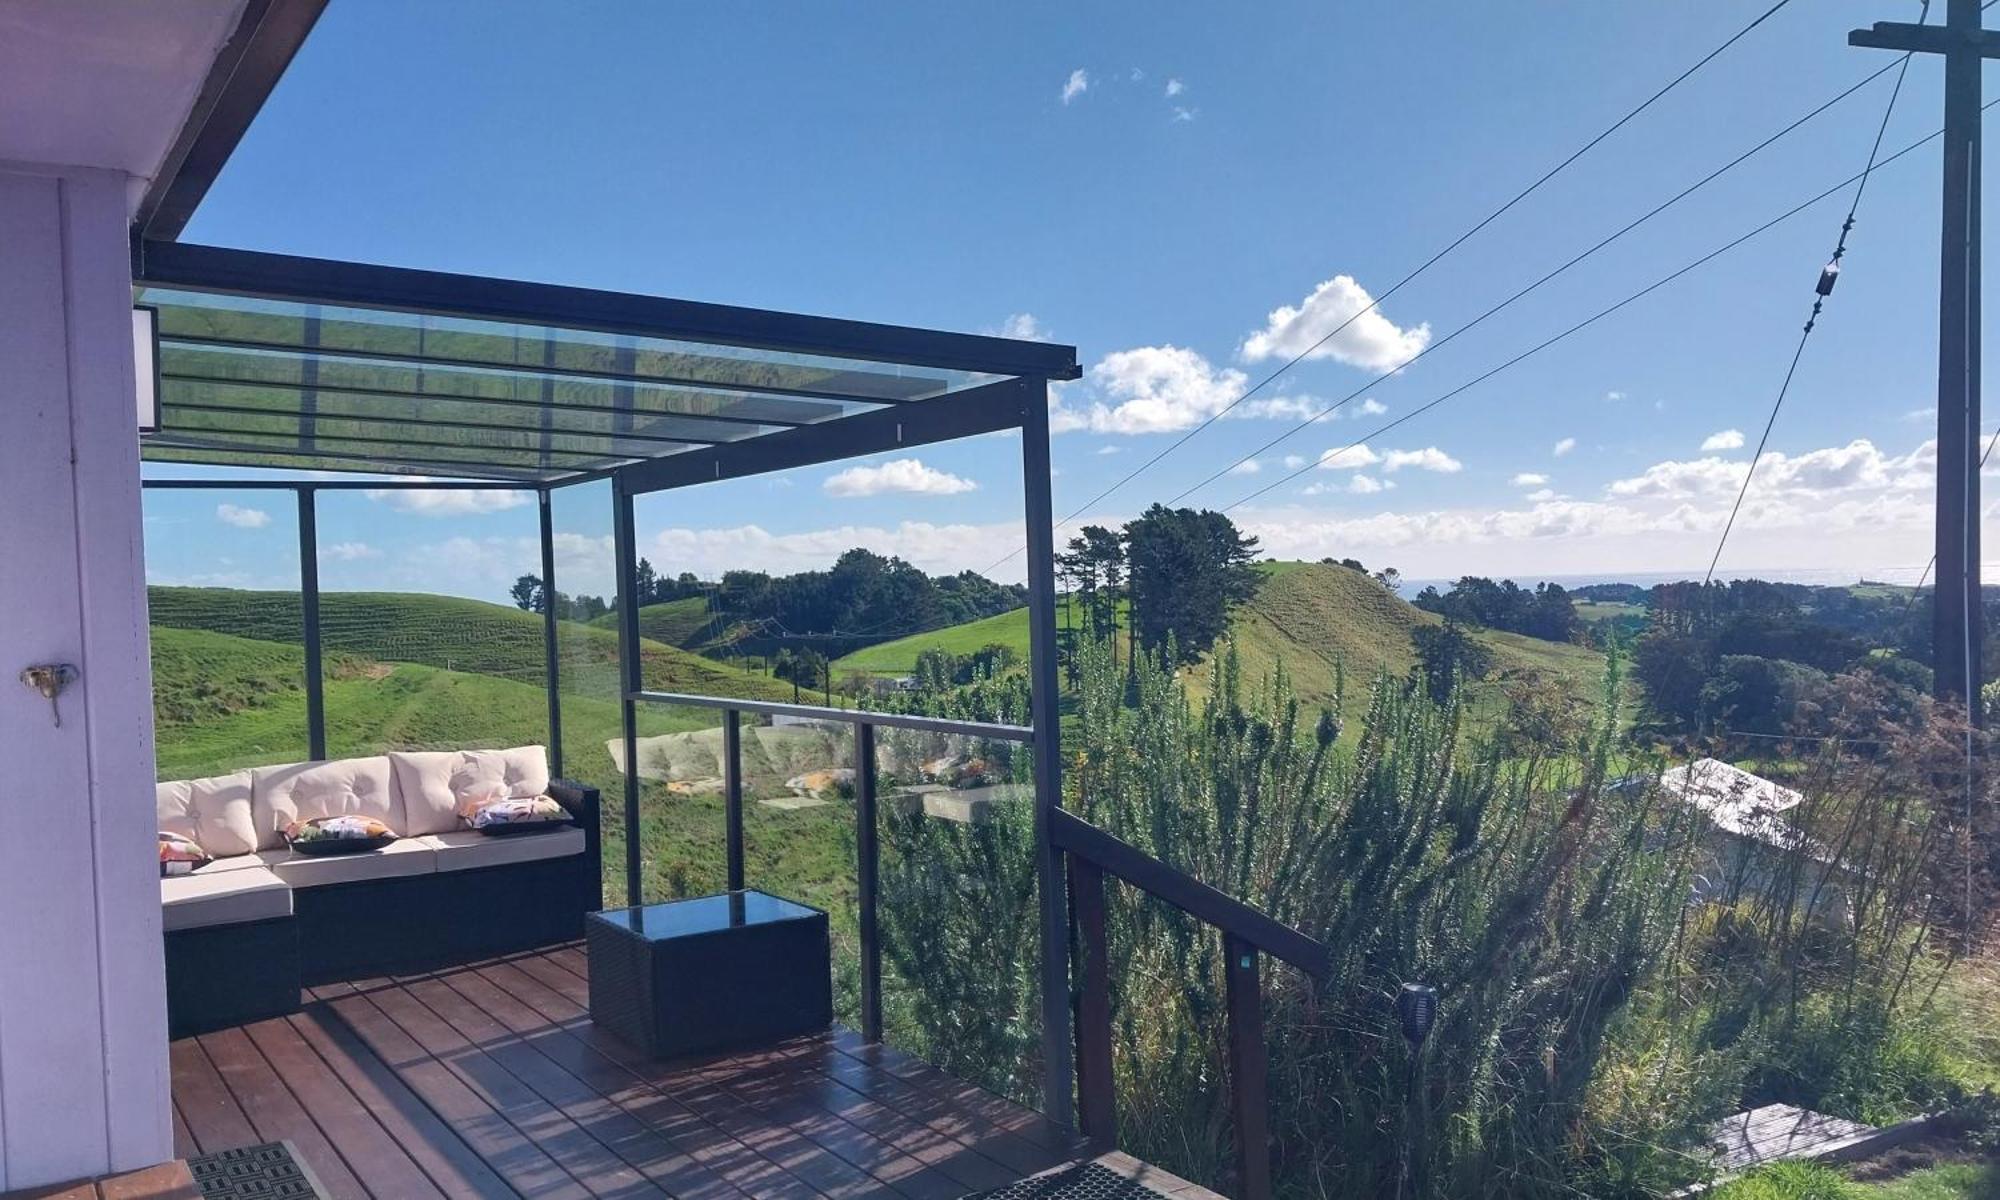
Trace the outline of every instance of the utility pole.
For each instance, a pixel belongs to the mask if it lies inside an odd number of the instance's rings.
[[[1964,708],[1973,724],[1981,721],[1979,697],[1984,637],[1980,568],[1979,484],[1980,372],[1980,224],[1981,80],[1984,59],[2000,57],[2000,36],[1982,29],[1980,0],[1949,0],[1943,27],[1887,22],[1849,33],[1849,45],[1943,55],[1945,64],[1939,354],[1937,403],[1936,562],[1933,615],[1935,695],[1947,705]]]

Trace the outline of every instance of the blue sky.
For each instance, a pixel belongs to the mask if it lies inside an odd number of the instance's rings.
[[[1068,514],[1393,282],[1754,16],[1768,1],[1663,5],[1108,4],[675,6],[596,2],[562,9],[512,2],[396,4],[336,0],[187,231],[191,241],[613,288],[961,330],[1028,333],[1077,345],[1088,375],[1059,394],[1055,504]],[[1230,510],[1277,555],[1354,556],[1416,576],[1701,571],[1741,478],[1847,205],[1843,194],[1335,462]],[[1520,287],[1889,60],[1844,44],[1848,28],[1917,14],[1916,3],[1797,0],[1661,102],[1271,388],[1085,515],[1112,522],[1180,492],[1442,338]],[[1928,559],[1939,158],[1934,144],[1888,167],[1869,184],[1843,274],[1778,425],[1723,569],[1912,574]],[[857,542],[938,570],[986,567],[1020,541],[1018,443],[979,441],[654,498],[640,510],[642,548],[667,571],[815,567]],[[1889,94],[1885,77],[1499,316],[1369,388],[1350,405],[1181,501],[1219,509],[1357,439],[1859,170]],[[533,569],[534,508],[499,495],[420,511],[357,495],[321,517],[327,586],[430,587],[496,598],[516,569]],[[148,557],[158,580],[264,583],[286,572],[293,518],[251,494],[153,496]],[[606,586],[602,502],[565,497],[562,576],[584,591]],[[1939,66],[1916,63],[1884,145],[1898,150],[1939,124]]]

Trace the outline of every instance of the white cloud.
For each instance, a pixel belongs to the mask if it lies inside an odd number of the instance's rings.
[[[1232,409],[1229,414],[1232,418],[1249,419],[1280,419],[1298,422],[1311,421],[1326,421],[1338,419],[1341,410],[1335,408],[1330,410],[1327,402],[1310,395],[1283,395],[1249,400]]]
[[[503,489],[367,489],[364,494],[371,500],[384,503],[399,511],[423,517],[453,517],[500,512],[530,504],[532,492]]]
[[[1700,449],[1705,452],[1739,449],[1745,444],[1745,438],[1742,432],[1733,428],[1720,431],[1710,435],[1702,442]]]
[[[953,495],[975,490],[977,486],[973,481],[933,468],[914,458],[892,460],[875,466],[856,466],[836,473],[824,481],[823,488],[830,495],[842,497],[863,497],[894,492],[933,495]]]
[[[1362,444],[1343,448],[1331,448],[1321,453],[1317,466],[1323,470],[1351,470],[1376,465],[1382,461],[1381,457],[1366,445]]]
[[[1074,99],[1087,91],[1090,85],[1090,79],[1086,69],[1078,68],[1071,72],[1061,91],[1061,100],[1064,105],[1070,104]]]
[[[1532,472],[1523,472],[1515,475],[1511,481],[1514,486],[1539,487],[1548,483],[1548,475]]]
[[[1173,122],[1190,122],[1196,119],[1199,110],[1195,108],[1176,106],[1172,118]]]
[[[1262,471],[1262,465],[1257,459],[1249,459],[1238,463],[1231,467],[1228,473],[1234,475],[1255,475]]]
[[[1287,454],[1283,460],[1283,465],[1289,470],[1296,470],[1305,465],[1306,461],[1305,457],[1297,454]]]
[[[1376,494],[1394,486],[1393,482],[1386,482],[1365,474],[1357,474],[1350,479],[1347,489],[1352,494]]]
[[[1539,503],[1562,498],[1552,489],[1544,487],[1531,492],[1524,497],[1527,501]]]
[[[1106,444],[1099,447],[1095,452],[1096,455],[1101,456],[1115,455],[1121,452],[1121,447],[1115,444]]]
[[[1431,335],[1428,323],[1407,329],[1398,327],[1378,309],[1369,309],[1374,299],[1356,280],[1344,273],[1322,283],[1297,306],[1283,305],[1269,312],[1265,328],[1246,336],[1240,351],[1245,361],[1256,362],[1272,358],[1292,359],[1301,355],[1311,359],[1332,358],[1356,367],[1381,372],[1399,368],[1429,345]]]
[[[218,519],[226,524],[243,529],[260,529],[269,525],[271,519],[269,513],[260,509],[248,508],[225,502],[217,505],[215,512]]]
[[[1170,98],[1182,95],[1186,90],[1185,84],[1178,78],[1171,78],[1166,82],[1164,93],[1166,97]]]
[[[1563,457],[1573,451],[1577,444],[1577,440],[1573,437],[1564,437],[1554,444],[1552,451],[1554,457]]]
[[[380,557],[383,552],[365,542],[349,541],[319,546],[320,557],[342,562],[349,562]]]
[[[1358,406],[1351,410],[1351,415],[1357,417],[1379,415],[1385,414],[1388,410],[1384,404],[1372,397],[1366,397],[1361,400]]]
[[[1166,345],[1118,351],[1107,355],[1089,370],[1089,385],[1105,399],[1094,402],[1085,410],[1063,408],[1059,415],[1052,410],[1052,430],[1087,428],[1100,433],[1136,434],[1170,432],[1187,429],[1218,413],[1245,390],[1248,377],[1233,368],[1218,369],[1192,349]]]
[[[1406,466],[1439,473],[1454,473],[1462,470],[1463,463],[1434,446],[1415,450],[1393,450],[1388,452],[1383,461],[1383,471],[1394,472]]]
[[[1043,342],[1050,340],[1051,334],[1032,313],[1016,313],[1008,316],[1002,323],[998,332],[1000,336],[1011,338]]]
[[[1626,393],[1615,390],[1606,392],[1605,397],[1606,400],[1614,403],[1623,401],[1626,397]]]

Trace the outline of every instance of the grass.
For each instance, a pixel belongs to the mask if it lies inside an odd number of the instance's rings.
[[[319,600],[323,651],[390,663],[409,663],[512,680],[539,688],[545,680],[544,619],[521,609],[463,598],[419,593],[325,592]],[[203,630],[271,643],[298,643],[302,636],[298,594],[213,588],[152,587],[148,589],[153,625],[186,630]],[[771,677],[717,662],[675,646],[641,637],[642,671],[646,686],[657,689],[764,699],[789,699],[790,686]],[[616,630],[558,621],[558,638],[567,683],[615,696],[617,637]]]
[[[1927,1167],[1888,1180],[1857,1182],[1835,1168],[1818,1164],[1782,1163],[1755,1170],[1706,1194],[1713,1200],[2000,1200],[2000,1167],[1992,1163],[1959,1162]]]
[[[718,619],[710,610],[707,600],[701,595],[639,607],[640,636],[665,644],[696,651],[712,639]],[[616,633],[618,616],[614,613],[608,613],[592,619],[589,623],[592,627]]]
[[[836,659],[832,665],[836,678],[852,670],[882,676],[898,676],[913,673],[918,656],[926,649],[938,648],[965,657],[993,643],[1007,646],[1025,660],[1030,644],[1028,609],[1024,607],[990,617],[879,643]],[[1058,629],[1075,627],[1081,622],[1082,606],[1073,597],[1064,596],[1057,610]],[[1118,628],[1126,628],[1124,608],[1121,603]]]

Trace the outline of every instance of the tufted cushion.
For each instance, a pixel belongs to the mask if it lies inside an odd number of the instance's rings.
[[[427,839],[405,838],[372,852],[314,857],[283,848],[259,853],[256,858],[282,881],[295,888],[432,874],[436,868],[437,852]]]
[[[501,752],[444,752],[389,753],[395,786],[409,825],[402,831],[410,836],[447,832],[462,827],[457,812],[462,801],[475,796],[485,797],[505,788],[505,758]]]
[[[392,786],[392,771],[388,756],[369,757],[256,768],[250,773],[258,849],[272,849],[283,845],[282,830],[293,823],[320,817],[348,814],[375,817],[399,833],[406,827],[406,816],[401,799]]]
[[[157,830],[190,838],[214,858],[248,854],[258,848],[259,832],[253,818],[251,774],[245,770],[228,775],[194,780],[160,782],[156,787]]]
[[[441,873],[579,855],[586,851],[585,835],[581,829],[571,828],[517,837],[493,838],[471,830],[429,836],[421,840],[436,850],[436,870]]]
[[[546,749],[540,744],[497,751],[504,761],[504,779],[510,798],[531,798],[546,794],[551,780]],[[497,752],[471,752],[475,754],[488,754]]]

